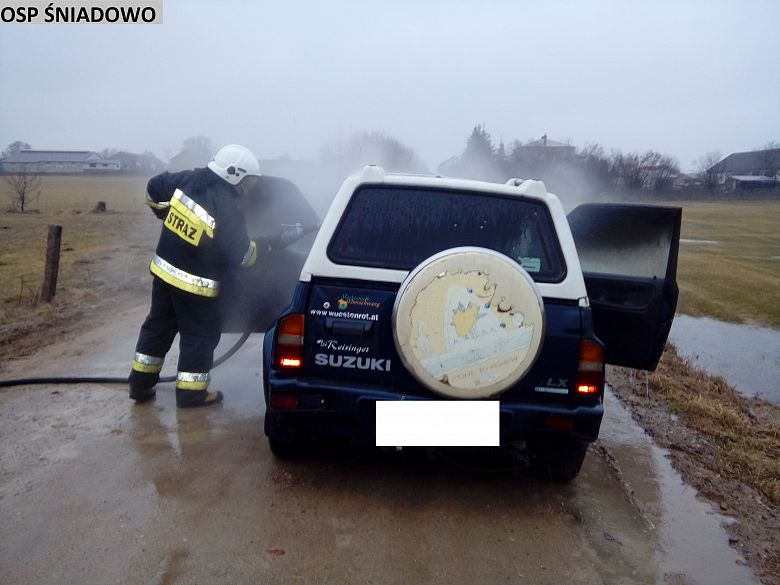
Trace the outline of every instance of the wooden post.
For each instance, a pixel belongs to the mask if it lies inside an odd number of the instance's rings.
[[[48,233],[44,279],[41,292],[41,298],[43,302],[50,302],[54,297],[56,290],[60,253],[62,226],[58,225],[48,225]]]

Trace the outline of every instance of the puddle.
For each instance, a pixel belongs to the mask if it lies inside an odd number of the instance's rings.
[[[633,421],[628,412],[608,389],[606,397],[605,414],[599,440],[615,459],[629,490],[633,490],[636,502],[657,537],[660,547],[656,555],[660,585],[668,583],[682,583],[688,585],[732,585],[736,583],[759,585],[757,581],[738,553],[728,545],[728,536],[723,527],[730,519],[720,514],[710,505],[698,499],[693,488],[685,484],[666,456],[666,451],[654,445],[651,440]]]
[[[680,354],[708,372],[722,376],[741,393],[750,396],[758,395],[780,406],[780,330],[769,328],[721,322],[714,319],[676,315],[668,339],[676,345]]]

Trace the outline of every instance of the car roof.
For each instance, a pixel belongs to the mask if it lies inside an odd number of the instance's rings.
[[[327,247],[352,196],[359,187],[366,185],[399,186],[462,190],[493,195],[520,197],[543,202],[550,211],[560,243],[567,269],[566,277],[559,283],[536,283],[543,297],[577,300],[586,298],[585,284],[575,246],[563,208],[557,196],[548,192],[542,181],[533,180],[511,179],[504,184],[491,182],[429,175],[390,173],[375,165],[368,165],[359,172],[346,179],[333,200],[302,269],[300,281],[307,282],[317,277],[402,283],[410,271],[337,264],[327,256]]]

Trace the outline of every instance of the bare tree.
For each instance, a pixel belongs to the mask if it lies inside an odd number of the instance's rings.
[[[679,172],[679,164],[676,158],[651,150],[641,153],[630,153],[624,154],[619,151],[613,152],[610,161],[609,173],[613,178],[616,186],[629,190],[650,189],[657,189],[669,187],[672,181]]]
[[[763,161],[766,175],[775,178],[780,171],[780,144],[776,141],[769,141],[763,148]]]
[[[2,156],[6,156],[12,153],[27,149],[31,149],[32,148],[30,144],[23,141],[18,140],[9,144],[6,148],[2,153]]]
[[[642,162],[638,153],[630,153],[624,154],[619,151],[613,151],[610,160],[610,165],[609,172],[613,179],[616,187],[631,190],[637,190],[642,188],[644,177],[641,166]]]
[[[202,135],[196,135],[185,139],[182,144],[181,150],[176,156],[172,157],[169,166],[169,171],[175,171],[205,166],[208,161],[212,159],[216,151],[210,138]]]
[[[642,155],[642,162],[641,166],[643,174],[643,184],[645,188],[653,189],[657,190],[671,187],[674,179],[679,175],[679,163],[675,157],[650,150]]]
[[[712,191],[717,186],[717,177],[716,173],[710,170],[721,160],[721,154],[717,151],[709,151],[695,161],[695,165],[697,173],[697,177],[701,180],[704,186],[708,191]]]
[[[322,163],[346,172],[351,172],[365,164],[378,164],[391,171],[400,172],[426,172],[425,166],[414,150],[402,143],[397,139],[382,132],[374,131],[356,133],[345,143],[339,143],[334,146],[327,146],[321,150],[320,159]]]
[[[20,165],[13,171],[7,172],[3,175],[3,179],[10,188],[10,192],[7,193],[11,201],[13,210],[24,212],[26,207],[40,196],[41,178],[39,174],[29,169],[24,165]]]

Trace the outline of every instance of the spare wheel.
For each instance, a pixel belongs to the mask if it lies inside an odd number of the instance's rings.
[[[539,354],[543,342],[545,325],[543,301],[533,280],[525,270],[510,258],[493,250],[475,247],[460,247],[443,251],[425,260],[409,274],[400,287],[393,310],[393,331],[395,346],[405,366],[418,381],[433,392],[449,398],[478,399],[496,396],[519,381],[529,371]]]

